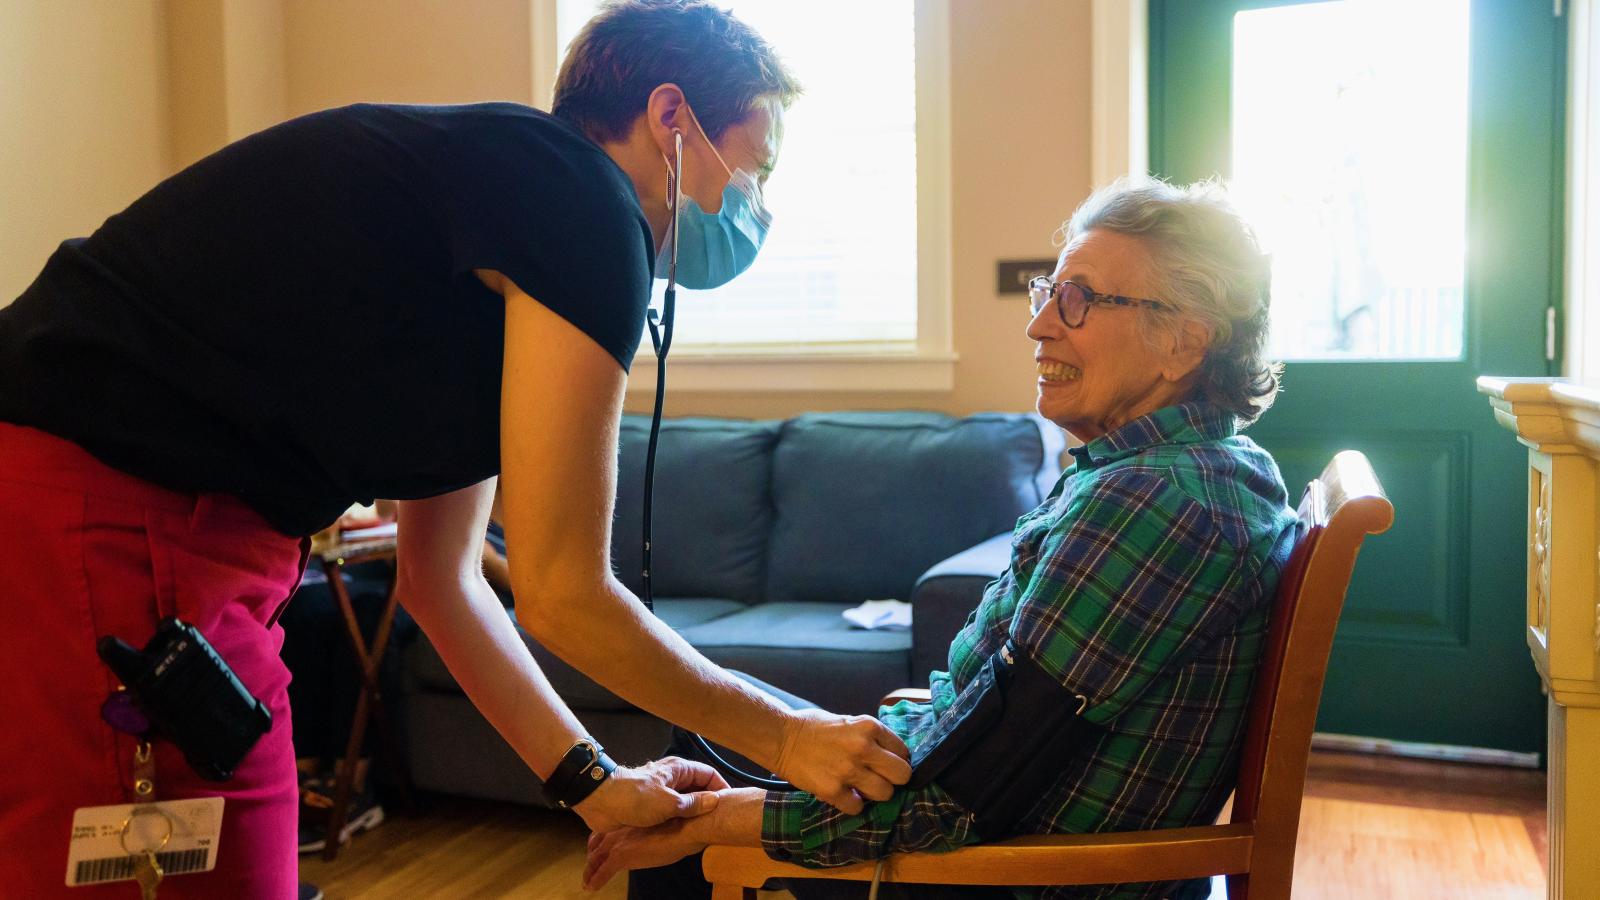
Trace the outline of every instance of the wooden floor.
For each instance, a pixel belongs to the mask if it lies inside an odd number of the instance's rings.
[[[1533,900],[1544,896],[1545,813],[1543,773],[1523,770],[1317,752],[1309,766],[1296,866],[1295,900]],[[401,898],[625,898],[626,891],[620,879],[596,895],[579,889],[585,834],[576,816],[507,805],[445,799],[416,815],[393,814],[379,829],[359,837],[330,865],[315,857],[301,857],[301,877],[322,886],[329,900]]]

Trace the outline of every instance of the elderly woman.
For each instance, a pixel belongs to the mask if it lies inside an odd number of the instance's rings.
[[[1082,706],[1083,737],[1047,771],[999,773],[1042,786],[1017,832],[1062,833],[1168,828],[1213,822],[1234,783],[1239,740],[1274,589],[1291,547],[1295,518],[1274,459],[1238,431],[1270,406],[1277,388],[1277,369],[1262,358],[1268,322],[1268,262],[1249,229],[1214,183],[1180,187],[1156,182],[1114,185],[1091,196],[1064,227],[1065,244],[1055,276],[1035,282],[1028,334],[1035,343],[1039,412],[1084,442],[1047,500],[1016,523],[1009,568],[996,579],[949,649],[949,672],[933,672],[931,705],[903,703],[880,711],[880,718],[915,750],[942,733],[987,659],[1007,643],[1063,688],[1062,701]],[[827,867],[908,850],[946,850],[1006,834],[978,832],[973,814],[935,779],[922,788],[903,788],[857,815],[843,814],[802,793],[726,790],[712,814],[651,829],[626,829],[592,837],[585,883],[594,888],[624,868],[660,867],[712,844],[761,845],[773,858]],[[1207,895],[1203,881],[1044,889],[1045,897],[1186,898]],[[634,896],[685,897],[705,890],[695,859],[633,875]],[[800,880],[789,885],[800,898],[864,896],[860,885]],[[916,886],[915,897],[1004,897],[1010,889]]]

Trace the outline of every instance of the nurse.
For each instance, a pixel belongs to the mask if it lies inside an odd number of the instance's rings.
[[[791,710],[710,663],[652,615],[611,574],[608,558],[622,392],[675,212],[679,227],[678,281],[687,287],[716,287],[749,266],[766,233],[761,187],[778,159],[784,112],[799,87],[768,44],[742,21],[702,0],[617,0],[575,38],[559,76],[551,115],[510,103],[447,107],[359,105],[300,117],[235,143],[165,180],[86,238],[63,242],[25,293],[0,312],[0,715],[8,734],[0,744],[0,883],[8,896],[127,897],[128,883],[67,890],[62,879],[75,810],[144,800],[134,784],[148,779],[156,802],[225,797],[215,871],[165,877],[160,897],[291,897],[296,890],[296,785],[277,615],[300,577],[307,541],[353,501],[401,499],[397,591],[467,694],[551,791],[598,832],[707,812],[723,782],[710,769],[678,759],[614,770],[540,672],[480,571],[479,547],[499,477],[519,622],[548,648],[632,703],[740,753],[849,813],[908,779],[905,745],[874,719]],[[168,614],[195,624],[273,719],[227,783],[202,781],[172,744],[113,729],[100,710],[119,685],[94,648],[108,634],[141,647]],[[669,189],[670,170],[681,169],[682,204]]]

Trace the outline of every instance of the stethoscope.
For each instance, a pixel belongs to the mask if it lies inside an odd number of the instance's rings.
[[[670,246],[667,284],[660,313],[653,307],[648,309],[646,318],[657,360],[657,374],[652,421],[647,446],[643,491],[642,600],[648,610],[654,612],[651,573],[653,479],[657,446],[664,404],[666,361],[672,342],[675,318],[676,280],[681,182],[683,140],[681,131],[674,131],[675,150],[673,168],[669,171],[668,192],[671,203]],[[783,791],[796,790],[790,782],[749,773],[727,761],[700,734],[688,733],[691,739],[700,751],[735,779],[754,787]]]

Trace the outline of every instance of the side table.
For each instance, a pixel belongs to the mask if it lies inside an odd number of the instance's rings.
[[[375,716],[384,746],[392,751],[399,746],[392,739],[384,710],[378,675],[389,640],[397,604],[393,579],[389,585],[371,645],[364,640],[342,573],[343,566],[379,560],[394,560],[398,541],[393,536],[373,539],[344,542],[313,550],[324,571],[345,623],[347,636],[358,667],[361,683],[342,766],[336,768],[333,801],[326,823],[326,842],[322,854],[324,860],[335,860],[341,844],[340,834],[346,823],[358,761],[369,723]],[[402,796],[407,793],[404,776],[398,779]]]

